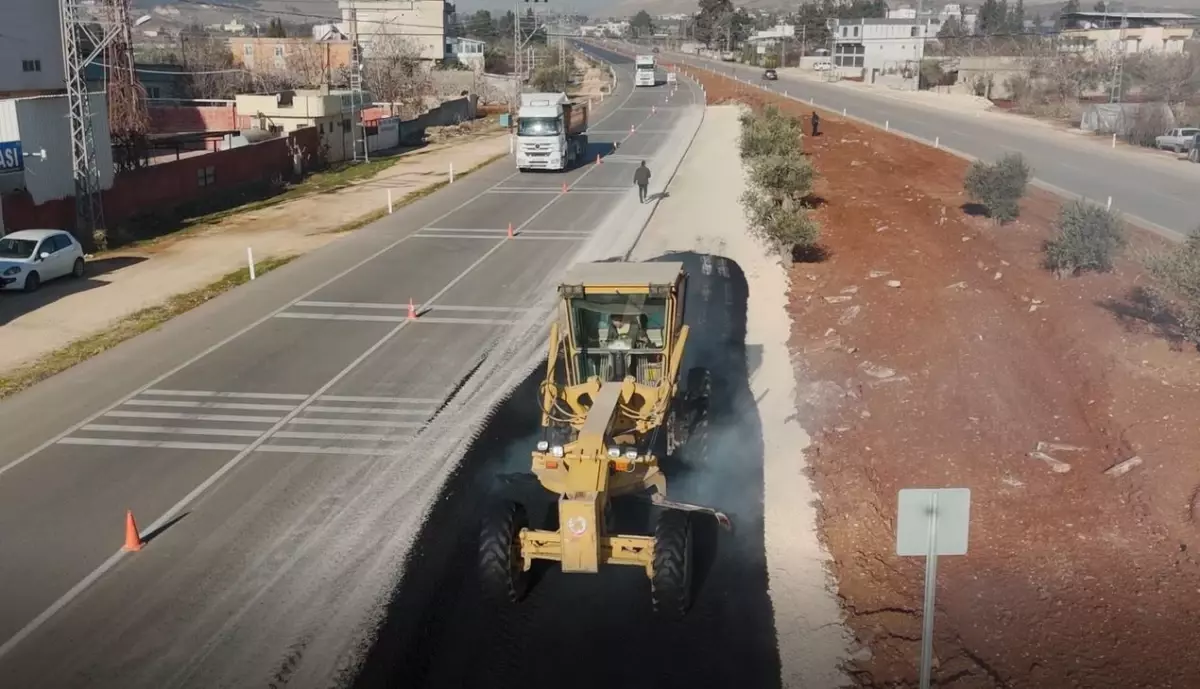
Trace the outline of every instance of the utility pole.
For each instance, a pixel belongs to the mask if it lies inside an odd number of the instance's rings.
[[[368,140],[365,125],[361,118],[364,104],[362,47],[360,43],[355,2],[351,0],[350,9],[349,25],[351,42],[351,61],[349,78],[351,94],[351,128],[354,162],[369,162]]]
[[[93,236],[96,231],[104,226],[100,174],[97,164],[90,101],[84,70],[93,57],[83,55],[81,50],[85,36],[98,54],[102,48],[101,41],[90,35],[82,11],[83,0],[59,0],[61,34],[64,51],[64,69],[68,100],[72,163],[75,190],[76,230],[80,238]]]
[[[1113,71],[1111,78],[1110,93],[1110,103],[1121,103],[1123,88],[1123,67],[1125,59],[1125,30],[1128,25],[1128,8],[1126,4],[1122,17],[1118,40],[1115,47],[1115,51]],[[1109,6],[1106,2],[1105,8],[1106,14]]]

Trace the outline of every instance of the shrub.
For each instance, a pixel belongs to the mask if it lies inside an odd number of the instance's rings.
[[[750,159],[774,153],[802,152],[801,141],[802,123],[783,114],[775,106],[766,106],[761,113],[747,112],[741,116],[741,133],[739,143],[740,152],[743,159]]]
[[[1056,226],[1057,236],[1045,243],[1045,266],[1061,278],[1076,275],[1084,271],[1106,272],[1111,270],[1114,256],[1126,243],[1123,222],[1118,214],[1105,208],[1083,201],[1074,201],[1062,207]]]
[[[773,153],[757,157],[749,162],[749,183],[760,189],[768,196],[781,203],[789,202],[794,206],[798,206],[811,192],[816,173],[807,157],[797,152],[787,154]]]
[[[783,258],[789,259],[797,249],[810,249],[816,246],[819,240],[819,228],[803,207],[789,208],[759,190],[751,188],[744,193],[741,200],[749,222],[751,235],[769,246],[771,250]]]
[[[1019,214],[1019,201],[1024,195],[1031,171],[1020,154],[1013,153],[1006,155],[995,163],[990,165],[981,161],[977,161],[971,165],[965,179],[964,188],[970,199],[984,207],[992,219],[1001,224],[1014,220]]]
[[[1149,257],[1146,263],[1147,269],[1157,282],[1152,291],[1157,300],[1167,305],[1173,316],[1178,320],[1183,337],[1200,346],[1200,228],[1192,232],[1183,245]]]

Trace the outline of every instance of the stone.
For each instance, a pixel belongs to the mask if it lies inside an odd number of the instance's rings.
[[[1117,477],[1122,476],[1143,463],[1143,461],[1139,456],[1135,456],[1118,463],[1106,470],[1104,474],[1111,477]]]
[[[901,282],[897,280],[891,280],[886,283],[888,287],[893,288],[901,288]]]
[[[1071,465],[1055,458],[1043,452],[1035,451],[1028,454],[1032,458],[1037,459],[1047,464],[1054,473],[1068,473],[1071,469]]]

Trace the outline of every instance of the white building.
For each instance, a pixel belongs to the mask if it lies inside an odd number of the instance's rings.
[[[1182,53],[1187,43],[1195,38],[1196,16],[1182,13],[1141,12],[1108,13],[1095,12],[1076,12],[1062,15],[1067,27],[1060,33],[1060,49],[1066,51],[1091,52],[1108,55],[1118,51],[1130,54],[1151,52]]]
[[[68,118],[69,112],[67,98],[64,94],[0,100],[0,142],[19,142],[23,153],[23,169],[0,173],[0,195],[22,189],[27,190],[35,205],[72,196],[75,192]],[[94,142],[101,189],[110,189],[113,183],[114,173],[105,94],[92,92],[90,102]]]
[[[924,54],[924,44],[927,37],[936,35],[940,22],[936,19],[919,19],[866,18],[830,20],[834,42],[833,62],[839,73],[863,77],[870,84],[882,75],[897,75],[916,84],[920,62]]]
[[[444,0],[339,0],[338,4],[342,14],[342,22],[338,24],[338,28],[350,36],[354,31],[353,24],[356,20],[359,42],[363,47],[364,58],[370,59],[371,44],[383,36],[396,37],[413,47],[422,60],[443,60],[446,56],[446,30],[449,7]]]
[[[447,57],[453,57],[476,73],[483,73],[485,65],[485,54],[486,42],[462,37],[447,38]]]
[[[46,0],[0,0],[0,99],[65,92],[63,56],[58,3]]]
[[[352,123],[361,118],[361,106],[355,104],[351,91],[322,88],[290,91],[272,94],[237,94],[236,105],[239,116],[249,116],[252,129],[284,134],[309,126],[316,127],[329,161],[341,161],[353,156],[356,132]],[[372,100],[371,94],[364,94],[365,103]]]
[[[887,18],[892,19],[916,19],[917,15],[916,9],[906,5],[893,9],[889,9],[887,13]]]

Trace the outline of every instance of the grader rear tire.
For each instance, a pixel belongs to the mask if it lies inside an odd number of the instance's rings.
[[[520,549],[520,531],[528,526],[528,516],[523,506],[515,502],[505,502],[497,506],[483,519],[479,547],[479,574],[484,594],[497,603],[515,603],[524,598],[529,588],[529,572],[524,570]]]
[[[653,575],[651,579],[651,594],[653,606],[656,613],[667,619],[678,620],[686,614],[692,602],[693,568],[693,540],[691,524],[688,513],[676,510],[668,510],[661,513],[656,526],[653,562]]]

